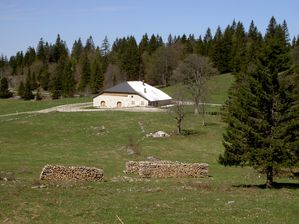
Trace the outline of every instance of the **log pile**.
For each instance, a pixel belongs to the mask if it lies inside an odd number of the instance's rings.
[[[157,178],[184,177],[204,177],[208,176],[208,164],[204,163],[186,163],[167,161],[154,161],[156,162],[150,161],[130,161],[126,163],[126,168],[125,172],[128,174],[136,174],[142,177],[147,178],[153,177]]]
[[[40,177],[41,180],[63,181],[70,180],[74,181],[78,180],[82,181],[101,181],[103,178],[103,170],[93,167],[66,167],[58,165],[46,165],[42,170]]]

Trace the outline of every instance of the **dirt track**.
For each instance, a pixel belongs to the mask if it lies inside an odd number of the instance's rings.
[[[151,107],[142,107],[126,108],[122,108],[102,109],[90,109],[88,108],[92,107],[92,102],[87,102],[89,103],[83,103],[69,104],[57,106],[45,109],[34,111],[20,112],[1,115],[0,116],[0,117],[13,116],[25,114],[37,114],[41,113],[60,112],[92,112],[111,111],[118,111],[139,112],[165,112],[165,110],[163,109]]]

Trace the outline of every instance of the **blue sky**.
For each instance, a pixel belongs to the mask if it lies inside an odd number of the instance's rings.
[[[0,0],[0,53],[9,56],[13,55],[19,50],[25,51],[30,46],[35,47],[42,36],[45,41],[53,43],[59,33],[62,39],[66,41],[70,50],[73,42],[80,37],[84,43],[91,34],[96,45],[100,45],[106,34],[111,44],[117,38],[133,34],[138,41],[144,33],[152,34],[153,33],[162,35],[165,41],[169,33],[173,35],[189,34],[193,34],[197,37],[205,34],[207,28],[210,27],[214,33],[218,25],[222,28],[232,23],[233,19],[242,21],[247,31],[247,29],[252,19],[263,34],[272,15],[278,20],[276,21],[280,23],[285,19],[288,25],[291,38],[295,35],[299,34],[299,0],[180,0],[105,0],[11,0]]]

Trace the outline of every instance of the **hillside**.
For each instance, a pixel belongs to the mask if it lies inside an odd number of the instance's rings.
[[[228,90],[232,84],[234,80],[233,74],[232,76],[230,72],[225,74],[221,74],[221,75],[214,76],[209,80],[207,82],[207,88],[208,92],[207,101],[209,103],[214,103],[223,104],[227,98],[228,94]],[[162,88],[162,90],[171,96],[174,96],[177,88],[177,86],[170,86],[168,87]],[[189,93],[188,89],[184,89],[187,93],[187,97],[191,100],[192,100],[191,94]]]

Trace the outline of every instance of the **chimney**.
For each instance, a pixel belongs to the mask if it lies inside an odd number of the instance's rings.
[[[142,83],[145,87],[145,83],[144,80],[142,80]]]

